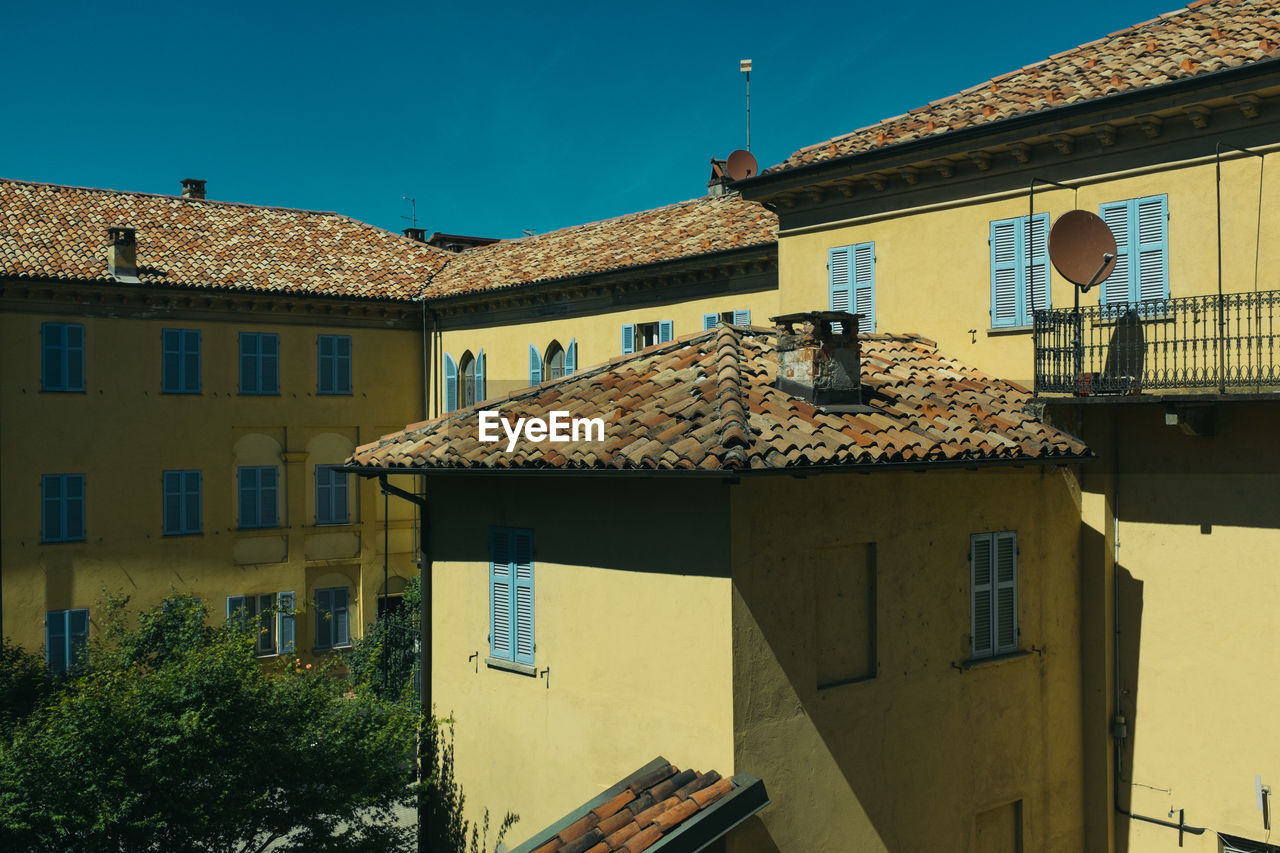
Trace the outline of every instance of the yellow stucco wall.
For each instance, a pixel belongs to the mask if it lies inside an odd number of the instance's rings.
[[[174,589],[202,598],[215,621],[225,618],[227,596],[294,590],[301,610],[297,622],[298,651],[309,655],[314,636],[314,589],[340,585],[350,587],[352,636],[374,617],[383,575],[383,503],[373,483],[350,479],[351,524],[316,526],[314,465],[342,462],[354,446],[422,417],[420,331],[272,322],[270,312],[106,317],[90,313],[0,310],[0,356],[5,366],[0,393],[0,452],[3,458],[3,629],[10,639],[34,651],[44,646],[44,611],[89,607],[92,631],[96,630],[98,603],[106,592],[129,594],[137,608],[151,607]],[[85,331],[86,388],[82,394],[41,391],[41,324],[46,321],[83,323]],[[83,542],[41,543],[41,475],[60,473],[85,474],[87,538]],[[237,530],[236,467],[242,465],[278,465],[280,527],[266,530]],[[280,396],[239,396],[237,332],[272,331],[280,335]],[[202,394],[161,394],[161,329],[199,329],[202,339]],[[202,533],[170,537],[163,534],[162,471],[181,469],[202,471]],[[353,395],[317,396],[317,334],[350,334],[353,340]],[[414,515],[408,503],[392,501],[390,574],[413,576]]]
[[[973,838],[1017,813],[1025,851],[1080,851],[1083,845],[1077,529],[1079,492],[1071,469],[1029,469],[745,479],[733,491],[735,765],[764,779],[773,804],[731,837],[731,851],[805,850],[966,851],[979,849]],[[816,587],[810,554],[828,554],[833,561],[867,546],[875,542],[878,672],[870,679],[819,689],[813,664],[819,654],[813,616],[825,591]],[[970,657],[970,534],[1003,530],[1018,531],[1019,649],[1027,653],[958,670]]]
[[[1270,710],[1280,699],[1271,671],[1279,658],[1280,580],[1273,569],[1280,546],[1280,502],[1274,486],[1280,473],[1280,454],[1271,438],[1280,428],[1280,405],[1268,401],[1217,404],[1215,436],[1191,436],[1165,423],[1163,405],[1088,407],[1079,429],[1101,457],[1084,469],[1083,486],[1094,511],[1085,513],[1090,536],[1097,545],[1109,588],[1118,571],[1121,708],[1130,736],[1123,742],[1120,801],[1135,813],[1166,820],[1184,808],[1187,823],[1210,831],[1184,839],[1187,850],[1218,851],[1217,831],[1260,842],[1267,836],[1256,803],[1255,774],[1267,785],[1280,777],[1280,736]],[[1164,851],[1177,843],[1177,831],[1117,816],[1116,851]],[[1096,655],[1114,630],[1109,618],[1101,631],[1086,634],[1087,656]],[[1113,713],[1114,691],[1108,682],[1105,715]],[[1108,641],[1105,650],[1109,676],[1113,646]]]
[[[768,319],[777,314],[778,292],[775,287],[755,291],[677,301],[659,297],[642,305],[615,308],[551,319],[530,318],[524,321],[448,330],[441,333],[441,352],[450,354],[460,364],[464,353],[485,351],[487,396],[495,398],[529,386],[529,346],[534,345],[543,358],[554,340],[564,347],[576,340],[579,369],[595,366],[621,354],[621,327],[625,324],[672,321],[674,338],[702,331],[704,314],[749,310],[753,326],[769,326]],[[437,355],[432,370],[443,371],[443,355]]]
[[[727,487],[718,482],[622,478],[491,477],[427,477],[433,534],[433,698],[437,713],[455,719],[455,773],[467,799],[468,818],[478,820],[487,808],[495,825],[508,810],[521,815],[506,842],[514,846],[660,754],[680,767],[731,773],[734,762]],[[530,528],[534,535],[535,676],[487,666],[489,623],[489,526]]]
[[[990,317],[991,269],[989,241],[991,221],[1028,214],[1028,194],[1023,191],[874,216],[861,221],[782,233],[779,245],[780,310],[787,312],[829,307],[828,252],[831,248],[874,241],[877,328],[885,332],[917,332],[938,341],[944,351],[996,375],[1031,384],[1033,351],[1031,331],[993,331]],[[1076,207],[1098,214],[1101,203],[1160,194],[1168,194],[1169,276],[1171,297],[1217,293],[1215,170],[1212,158],[1204,162],[1117,176],[1080,175],[1078,192],[1041,185],[1035,194],[1035,211],[1050,213],[1050,222]],[[1280,289],[1280,248],[1265,236],[1280,230],[1280,207],[1265,202],[1280,193],[1280,169],[1275,168],[1278,153],[1267,156],[1261,225],[1258,216],[1260,159],[1241,156],[1223,162],[1223,289],[1228,293]],[[1070,307],[1073,303],[1073,285],[1051,271],[1051,306]],[[1082,304],[1098,304],[1099,287],[1082,296]]]

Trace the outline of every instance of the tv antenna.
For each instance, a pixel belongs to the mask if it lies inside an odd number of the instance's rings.
[[[410,221],[413,228],[417,229],[416,204],[416,199],[402,195],[402,200],[406,200],[410,202],[411,206],[411,215],[407,216],[401,215],[401,218]]]
[[[745,74],[746,80],[746,116],[747,138],[746,150],[749,152],[751,147],[750,138],[750,73],[752,69],[752,59],[742,59],[740,62],[740,71]]]

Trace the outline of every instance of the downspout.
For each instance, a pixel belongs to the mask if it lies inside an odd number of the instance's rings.
[[[384,472],[377,475],[380,488],[384,495],[393,495],[413,503],[417,507],[420,521],[419,547],[420,613],[420,655],[421,709],[424,715],[430,714],[433,707],[431,695],[431,670],[432,660],[431,649],[432,627],[432,561],[429,508],[427,496],[415,494],[390,484],[387,479],[388,474]]]

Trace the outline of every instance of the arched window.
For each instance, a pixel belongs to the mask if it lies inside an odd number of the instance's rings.
[[[544,360],[547,379],[558,379],[565,376],[565,351],[558,342],[553,340],[548,346]]]
[[[468,351],[462,355],[459,364],[459,376],[460,408],[467,408],[477,403],[476,390],[476,358]]]

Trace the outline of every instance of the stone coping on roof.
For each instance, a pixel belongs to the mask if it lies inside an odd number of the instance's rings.
[[[754,813],[770,803],[761,780],[746,773],[725,779],[716,771],[681,770],[660,756],[552,825],[536,833],[512,853],[638,853],[648,850],[652,853],[698,853]]]
[[[1190,5],[1102,37],[891,118],[799,150],[761,174],[768,175],[955,131],[1079,102],[1093,100],[1280,57],[1280,4],[1273,0],[1199,0]]]
[[[778,216],[757,202],[745,200],[735,193],[716,197],[705,197],[595,222],[470,249],[459,254],[423,291],[424,298],[430,300],[605,273],[736,250],[777,244]]]
[[[1072,460],[1090,455],[1084,443],[1027,413],[1032,395],[1022,387],[990,376],[939,352],[935,343],[916,335],[888,334],[864,335],[860,341],[864,408],[855,412],[826,411],[773,386],[776,370],[776,335],[773,330],[725,325],[611,360],[606,364],[421,423],[357,448],[346,464],[354,471],[574,471],[737,472],[855,467],[868,470],[884,465]],[[571,418],[602,418],[604,441],[532,442],[521,438],[509,453],[505,436],[494,444],[480,440],[480,412],[490,411],[514,425],[519,417],[549,419],[556,410]]]

